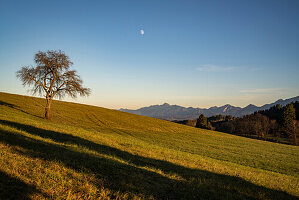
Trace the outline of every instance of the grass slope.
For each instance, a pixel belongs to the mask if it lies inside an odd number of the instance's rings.
[[[212,131],[198,129],[165,121],[98,107],[59,101],[54,101],[52,107],[53,120],[49,121],[42,119],[44,109],[45,99],[36,98],[4,93],[0,93],[0,199],[17,199],[22,197],[38,199],[54,198],[59,199],[231,199],[299,199],[299,147],[250,139]]]

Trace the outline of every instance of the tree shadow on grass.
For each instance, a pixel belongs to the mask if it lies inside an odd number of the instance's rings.
[[[12,108],[14,109],[22,112],[29,115],[43,119],[41,116],[35,115],[31,113],[29,113],[21,109],[20,106],[19,106],[5,102],[0,100],[0,105],[1,105]]]
[[[0,141],[13,146],[19,146],[29,151],[19,152],[28,156],[51,161],[58,161],[71,168],[80,172],[83,170],[94,173],[99,181],[94,183],[98,188],[104,187],[113,191],[119,191],[132,194],[143,194],[146,198],[153,197],[156,199],[298,199],[296,197],[281,191],[274,190],[253,184],[240,178],[208,172],[203,170],[186,168],[169,162],[140,156],[108,146],[98,144],[82,138],[58,132],[46,130],[23,124],[2,120],[0,120],[1,124],[17,128],[27,132],[27,133],[50,139],[58,143],[68,143],[82,146],[95,151],[103,155],[108,155],[127,162],[128,164],[109,158],[71,150],[58,144],[53,144],[38,140],[8,131],[0,130]],[[181,177],[181,180],[173,179],[168,177],[146,169],[156,169],[168,174]]]
[[[12,177],[4,172],[0,171],[0,199],[10,200],[17,200],[21,199],[25,200],[30,199],[30,194],[38,193],[42,193],[38,190],[37,190],[35,186],[25,183],[17,178]],[[44,197],[46,197],[45,194]]]

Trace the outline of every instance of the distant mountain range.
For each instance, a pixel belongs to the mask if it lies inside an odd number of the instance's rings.
[[[223,106],[219,107],[215,106],[207,109],[205,108],[198,108],[188,107],[188,108],[176,105],[169,105],[167,102],[162,105],[153,105],[148,107],[144,107],[136,110],[126,109],[120,109],[120,111],[151,117],[167,120],[180,120],[193,119],[198,118],[199,114],[203,114],[208,117],[219,114],[224,115],[230,115],[238,117],[253,113],[259,110],[265,110],[275,105],[280,104],[283,106],[288,104],[292,102],[299,101],[299,96],[293,98],[282,100],[284,99],[280,99],[275,102],[270,104],[266,104],[260,107],[251,104],[243,108],[234,106],[227,104]]]

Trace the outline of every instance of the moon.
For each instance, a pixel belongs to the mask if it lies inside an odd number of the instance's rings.
[[[141,35],[145,35],[143,34],[145,33],[143,29],[141,29],[140,32]]]

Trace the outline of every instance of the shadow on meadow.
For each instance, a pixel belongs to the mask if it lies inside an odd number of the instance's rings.
[[[41,118],[43,117],[36,115],[35,115],[31,113],[29,113],[21,109],[20,106],[19,106],[5,102],[0,100],[0,105],[7,106],[5,107],[13,108],[14,109],[22,112],[29,115],[43,119]]]
[[[29,196],[31,194],[37,193],[41,193],[40,191],[35,188],[35,186],[25,183],[19,179],[17,178],[12,177],[4,172],[0,171],[0,199],[11,200],[21,199],[25,200],[30,199]],[[45,194],[44,197],[46,198]]]
[[[68,149],[59,144],[53,144],[4,130],[0,130],[0,141],[9,145],[21,147],[29,151],[19,152],[28,156],[53,161],[58,161],[62,163],[66,166],[80,172],[84,171],[93,173],[99,181],[92,183],[99,188],[104,187],[113,191],[118,191],[133,194],[141,194],[147,198],[152,197],[156,199],[297,199],[297,197],[290,195],[285,192],[270,189],[250,183],[240,178],[231,176],[218,174],[198,169],[192,169],[181,166],[165,161],[135,155],[109,146],[98,144],[82,138],[62,133],[37,128],[32,126],[4,120],[0,120],[0,124],[16,128],[25,131],[30,134],[50,139],[58,143],[66,143],[81,146],[97,152],[103,155],[108,155],[132,164],[130,165],[111,159],[82,152],[79,152]],[[151,168],[163,171],[164,173],[181,177],[180,180],[172,179],[152,171],[146,169]]]

